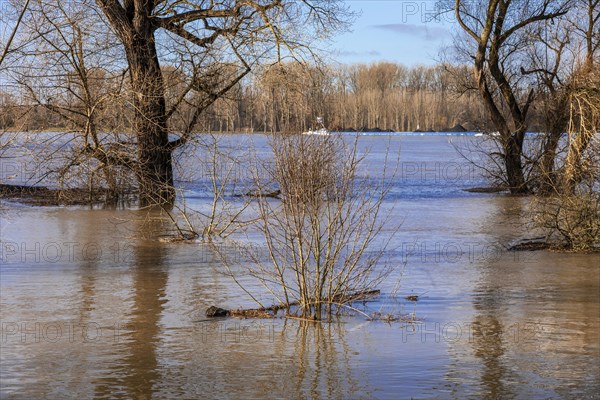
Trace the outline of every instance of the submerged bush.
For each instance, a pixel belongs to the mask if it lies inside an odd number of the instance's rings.
[[[534,223],[545,230],[550,240],[558,240],[559,244],[567,249],[587,251],[600,247],[600,192],[589,192],[584,194],[572,195],[561,195],[536,199],[534,210]]]
[[[296,307],[303,318],[320,319],[356,299],[356,295],[374,289],[392,270],[379,262],[389,238],[378,238],[386,221],[381,216],[383,198],[389,189],[384,171],[382,180],[376,183],[364,176],[358,177],[357,170],[364,158],[358,155],[356,139],[353,144],[346,143],[338,136],[278,135],[271,142],[275,159],[269,170],[272,179],[281,189],[281,201],[263,197],[258,199],[260,214],[260,230],[265,240],[268,257],[256,258],[250,273],[283,305]]]

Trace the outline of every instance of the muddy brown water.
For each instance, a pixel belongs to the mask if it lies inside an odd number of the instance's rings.
[[[504,247],[521,238],[537,235],[523,224],[528,199],[462,192],[462,188],[482,184],[481,177],[458,157],[447,136],[361,137],[360,145],[371,149],[368,158],[371,171],[381,171],[386,146],[401,151],[401,165],[385,205],[401,228],[388,249],[387,260],[399,267],[382,286],[381,298],[364,306],[365,312],[416,314],[419,324],[370,322],[360,315],[343,317],[331,324],[309,324],[278,318],[273,320],[207,319],[203,315],[209,305],[233,307],[253,305],[225,273],[214,250],[201,243],[166,243],[155,239],[169,229],[140,211],[26,206],[11,202],[0,202],[1,265],[0,270],[0,398],[186,398],[344,398],[524,398],[597,398],[600,387],[600,262],[598,254],[571,254],[542,251],[508,252]],[[184,181],[190,207],[203,208],[207,198],[201,178]],[[221,248],[235,258],[245,240],[240,235],[235,245],[223,243]],[[268,154],[265,138],[255,136],[228,140],[252,140],[258,150]],[[5,163],[2,171],[11,170],[10,179],[28,180]],[[419,295],[417,303],[404,300],[407,295]],[[451,138],[455,140],[478,140],[474,138]]]

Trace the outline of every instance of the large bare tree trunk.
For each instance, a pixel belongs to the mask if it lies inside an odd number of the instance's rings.
[[[524,130],[519,131],[510,135],[505,146],[505,165],[508,183],[509,183],[511,193],[516,194],[522,194],[530,192],[526,183],[523,171],[522,161],[523,145],[525,134]]]
[[[486,76],[483,65],[484,65],[485,49],[480,47],[476,58],[475,71],[478,81],[479,90],[491,119],[500,134],[500,139],[502,143],[505,173],[505,178],[510,190],[512,194],[522,194],[527,193],[529,189],[524,176],[522,162],[523,145],[525,136],[526,126],[523,122],[521,128],[515,132],[512,132],[505,117],[498,107],[491,91],[487,83]],[[516,108],[516,103],[512,105]]]
[[[126,2],[124,8],[118,3],[113,3],[106,0],[96,0],[99,4],[121,41],[126,52],[134,98],[133,129],[137,138],[138,154],[138,164],[136,168],[141,206],[172,204],[175,198],[175,191],[173,186],[172,149],[169,144],[165,98],[162,74],[157,54],[154,34],[156,28],[151,20],[153,2],[138,0]]]
[[[540,172],[539,193],[543,195],[547,195],[556,191],[557,186],[555,164],[559,142],[562,135],[562,130],[551,130],[547,135],[546,139],[543,146],[540,162]]]
[[[140,194],[140,202],[142,206],[157,204],[169,204],[174,201],[173,174],[171,154],[169,143],[163,82],[162,75],[158,60],[152,31],[148,30],[140,32],[127,44],[126,49],[134,97],[134,105],[137,111],[134,115],[134,130],[138,143],[138,156],[139,166],[137,171]]]

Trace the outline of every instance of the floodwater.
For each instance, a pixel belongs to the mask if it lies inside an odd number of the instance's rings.
[[[7,202],[0,203],[1,233],[0,302],[0,398],[134,398],[138,399],[365,398],[457,398],[598,398],[600,387],[600,262],[598,254],[567,254],[542,251],[513,253],[504,248],[520,238],[536,236],[524,223],[529,200],[499,195],[465,193],[462,189],[485,184],[477,172],[458,156],[451,142],[480,140],[476,137],[414,136],[360,137],[359,148],[370,148],[366,163],[372,177],[381,171],[387,148],[402,154],[385,207],[391,213],[390,224],[402,224],[388,249],[387,260],[398,267],[383,285],[381,298],[364,306],[366,312],[414,314],[418,323],[367,321],[363,315],[344,316],[332,323],[309,324],[294,320],[254,320],[228,319],[206,320],[204,312],[211,304],[226,307],[252,306],[248,298],[224,272],[215,249],[202,243],[169,243],[155,239],[173,228],[141,211],[54,207],[38,208]],[[201,208],[209,201],[201,175],[180,181],[186,188],[187,206]],[[3,180],[21,179],[32,170],[13,160],[3,160]],[[250,140],[257,152],[268,155],[264,136],[241,136],[227,139],[245,148]],[[234,244],[218,243],[233,257],[244,243],[241,235]],[[419,295],[417,303],[403,299],[408,295]]]

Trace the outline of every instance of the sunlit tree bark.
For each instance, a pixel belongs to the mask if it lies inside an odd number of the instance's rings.
[[[471,40],[473,45],[467,50],[473,58],[474,73],[480,95],[501,138],[506,182],[513,194],[527,193],[530,189],[524,175],[523,166],[523,144],[528,125],[528,114],[536,93],[533,87],[529,88],[518,67],[520,54],[527,45],[529,29],[543,21],[551,20],[565,14],[568,10],[569,1],[533,0],[518,2],[507,0],[491,0],[471,2],[455,0],[454,13],[461,28]]]

